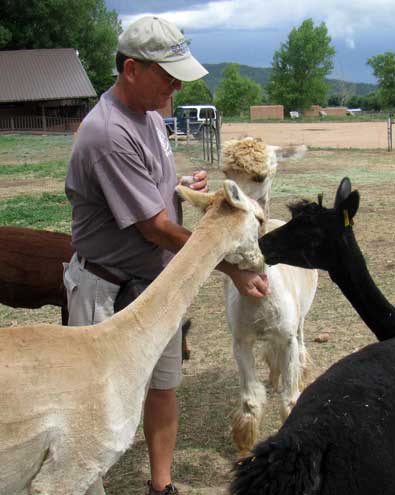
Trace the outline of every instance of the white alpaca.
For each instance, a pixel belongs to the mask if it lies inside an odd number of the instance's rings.
[[[233,181],[225,181],[224,188],[212,194],[204,194],[182,187],[178,190],[184,198],[208,210],[188,241],[167,267],[137,300],[109,320],[93,326],[67,327],[47,324],[0,329],[0,495],[96,495],[105,493],[100,479],[131,444],[139,421],[146,388],[153,368],[166,345],[175,332],[186,310],[201,286],[215,267],[224,257],[244,269],[262,270],[262,256],[257,243],[259,227],[264,219],[262,210],[257,203],[246,197]]]
[[[282,380],[281,417],[284,421],[300,394],[303,383],[303,376],[307,370],[308,358],[303,335],[304,319],[310,308],[316,291],[318,275],[316,270],[309,270],[282,265],[270,267],[265,266],[271,292],[267,297],[257,300],[241,296],[230,279],[225,281],[226,313],[229,327],[232,333],[234,355],[239,369],[241,404],[233,419],[232,427],[234,439],[241,455],[245,455],[257,441],[266,397],[265,386],[257,379],[253,349],[256,339],[263,338],[265,345],[264,357],[270,369],[270,380],[274,389],[278,391],[280,376]],[[237,182],[245,192],[258,201],[265,210],[268,218],[271,185],[277,166],[277,160],[302,156],[305,150],[304,146],[284,149],[277,146],[266,145],[259,139],[245,138],[225,143],[222,156],[222,169],[226,176]],[[266,232],[284,224],[279,220],[269,220],[266,224]]]

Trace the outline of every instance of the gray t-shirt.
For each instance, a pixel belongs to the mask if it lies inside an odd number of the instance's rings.
[[[170,220],[182,224],[180,202],[175,191],[176,183],[176,170],[173,156],[162,117],[156,112],[148,112],[144,115],[133,113],[114,96],[110,89],[102,95],[98,103],[82,122],[77,134],[66,179],[66,194],[72,206],[72,244],[77,253],[90,261],[101,265],[126,278],[136,276],[151,280],[157,276],[172,258],[171,253],[146,240],[134,225],[137,221],[147,220],[166,208]]]

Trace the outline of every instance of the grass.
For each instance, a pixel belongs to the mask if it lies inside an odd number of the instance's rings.
[[[277,181],[272,190],[272,197],[287,197],[291,196],[313,198],[322,190],[321,183],[332,183],[334,186],[338,184],[337,176],[347,176],[351,178],[353,182],[362,185],[375,184],[379,184],[386,180],[391,181],[395,181],[395,171],[369,171],[345,166],[338,168],[336,177],[333,173],[328,172],[314,173],[302,173],[296,178],[291,178],[287,175]]]
[[[71,209],[63,191],[68,159],[71,151],[72,139],[69,135],[43,136],[31,135],[1,135],[0,140],[0,181],[7,181],[7,190],[14,188],[18,191],[15,196],[0,200],[0,225],[11,225],[70,232]],[[59,181],[58,192],[45,192],[46,185],[53,181]],[[29,195],[29,190],[36,189],[37,185],[41,185],[41,191]],[[21,186],[24,193],[19,193]],[[35,187],[31,187],[34,183]]]
[[[26,163],[15,165],[2,165],[0,168],[0,176],[12,176],[16,177],[21,176],[25,178],[29,177],[34,178],[40,178],[44,177],[51,178],[60,178],[64,179],[67,163],[66,165],[66,160],[57,160],[55,161],[32,163]]]
[[[30,227],[38,229],[45,229],[69,232],[71,219],[71,207],[64,194],[58,194],[44,193],[38,197],[34,197],[27,195],[19,195],[14,198],[6,200],[0,202],[0,224],[8,226],[13,225],[23,227]]]
[[[8,163],[12,164],[35,163],[40,163],[48,160],[48,155],[66,159],[69,157],[71,149],[73,137],[69,135],[53,135],[43,136],[19,134],[14,135],[0,135],[0,163],[3,165]]]

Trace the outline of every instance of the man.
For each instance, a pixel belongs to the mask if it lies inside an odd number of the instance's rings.
[[[202,77],[208,73],[191,54],[185,36],[171,23],[158,17],[143,17],[131,25],[120,37],[116,59],[119,74],[116,83],[107,91],[81,124],[73,149],[66,181],[66,194],[72,205],[72,240],[76,253],[65,270],[64,280],[67,291],[71,325],[95,324],[114,314],[114,302],[123,281],[130,280],[136,296],[165,268],[174,253],[181,249],[191,234],[181,224],[181,207],[174,189],[177,183],[174,160],[162,118],[155,110],[165,107],[174,90],[181,90],[182,81],[192,81]],[[154,370],[144,406],[144,430],[150,456],[151,476],[148,489],[150,495],[166,495],[179,493],[172,483],[171,467],[178,426],[178,416],[175,390],[181,380],[181,338],[180,331],[169,344]],[[234,266],[222,261],[218,268],[230,276],[242,294],[261,298],[268,291],[264,275],[239,270]],[[207,190],[207,175],[205,171],[194,173],[194,182],[190,187],[203,191]]]

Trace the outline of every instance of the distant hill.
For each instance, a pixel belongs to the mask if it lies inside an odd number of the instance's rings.
[[[378,89],[376,85],[367,83],[356,83],[348,82],[336,79],[329,79],[328,77],[327,81],[330,87],[330,94],[345,93],[351,96],[355,95],[359,96],[363,96]],[[268,84],[271,68],[262,68],[249,66],[240,64],[239,69],[241,75],[255,81],[262,85]],[[226,63],[220,63],[218,64],[203,64],[205,68],[209,71],[208,75],[204,77],[204,80],[212,93],[213,93],[223,76],[223,71],[228,64]]]

